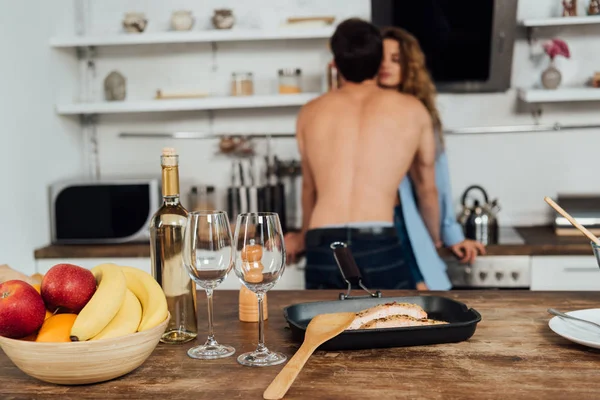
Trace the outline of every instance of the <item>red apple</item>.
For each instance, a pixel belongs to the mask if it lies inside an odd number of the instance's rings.
[[[44,321],[46,312],[45,306],[42,298],[35,288],[25,281],[17,280],[11,280],[0,284],[0,336],[17,339],[26,337],[34,333],[40,328]]]
[[[96,281],[94,275],[87,269],[71,264],[57,264],[50,269],[45,275],[42,281],[41,288],[41,295],[48,309],[52,312],[59,308],[71,313],[78,313],[87,303],[93,295],[96,289]]]

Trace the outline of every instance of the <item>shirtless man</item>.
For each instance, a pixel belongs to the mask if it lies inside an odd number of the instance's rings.
[[[415,98],[392,91],[380,89],[375,80],[382,57],[382,41],[378,29],[369,23],[358,19],[350,19],[340,24],[330,40],[336,66],[343,79],[342,88],[325,94],[307,104],[301,109],[297,121],[297,142],[301,156],[303,181],[302,192],[303,226],[301,232],[285,236],[288,258],[293,262],[297,254],[306,251],[306,289],[346,287],[333,257],[330,244],[336,241],[346,242],[351,249],[363,276],[364,285],[372,289],[415,288],[415,282],[404,262],[403,252],[393,224],[393,212],[397,199],[397,188],[408,171],[414,180],[421,210],[434,242],[439,242],[439,209],[434,176],[435,158],[431,118],[422,104]]]

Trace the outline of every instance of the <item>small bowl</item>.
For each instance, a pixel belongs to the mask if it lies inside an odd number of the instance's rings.
[[[102,382],[122,376],[136,369],[147,359],[156,347],[170,319],[170,314],[163,323],[149,330],[115,338],[91,341],[64,343],[41,343],[0,337],[0,346],[13,363],[22,371],[28,375],[45,382],[66,385],[76,385]]]

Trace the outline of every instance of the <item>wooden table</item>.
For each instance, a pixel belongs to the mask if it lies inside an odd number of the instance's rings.
[[[600,307],[600,293],[588,292],[470,291],[434,293],[464,302],[479,311],[483,319],[472,338],[462,343],[418,347],[338,352],[316,352],[308,362],[285,398],[292,399],[586,399],[600,397],[600,351],[572,343],[553,333],[546,324],[550,318],[545,309],[551,306],[564,311]],[[216,336],[220,342],[232,345],[237,349],[236,356],[209,362],[187,358],[186,351],[192,344],[173,346],[161,344],[142,366],[128,375],[109,382],[80,387],[59,386],[40,382],[23,374],[0,351],[0,398],[4,400],[21,398],[108,399],[261,399],[264,390],[282,367],[252,368],[237,364],[235,357],[245,351],[253,350],[257,339],[257,325],[237,322],[237,292],[219,291],[215,294]],[[336,299],[339,291],[274,291],[268,294],[269,314],[266,331],[266,342],[269,348],[293,355],[299,344],[292,342],[281,310],[284,306],[301,302]],[[199,302],[201,321],[206,321],[202,294]],[[415,294],[413,292],[390,292],[383,296]],[[201,326],[201,335],[205,335],[204,322]]]

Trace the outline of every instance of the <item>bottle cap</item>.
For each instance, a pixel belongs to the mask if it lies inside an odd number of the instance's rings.
[[[176,152],[174,148],[170,147],[165,147],[164,149],[163,147],[162,154],[164,156],[175,156],[176,154]]]

